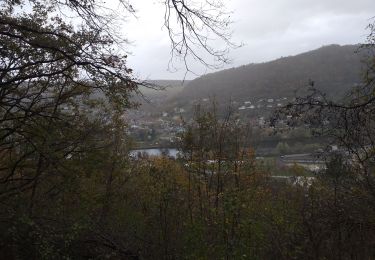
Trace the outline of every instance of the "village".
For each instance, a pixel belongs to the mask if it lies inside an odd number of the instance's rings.
[[[137,148],[168,147],[175,147],[178,140],[178,134],[182,132],[184,124],[192,121],[193,113],[192,109],[199,104],[203,106],[210,107],[212,100],[209,98],[202,98],[198,100],[193,100],[189,102],[190,107],[182,106],[178,106],[168,109],[159,109],[166,100],[162,98],[156,98],[149,101],[148,106],[154,106],[156,109],[142,109],[142,105],[139,109],[130,111],[126,116],[129,120],[129,127],[128,132],[135,142]],[[231,100],[231,107],[239,116],[241,120],[245,121],[255,128],[268,128],[267,121],[267,117],[275,108],[279,108],[287,104],[288,102],[293,101],[293,98],[281,97],[267,97],[269,98],[248,99],[244,101]]]

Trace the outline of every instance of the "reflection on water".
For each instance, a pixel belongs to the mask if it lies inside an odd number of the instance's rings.
[[[177,157],[178,151],[176,148],[154,148],[150,149],[142,149],[132,150],[130,151],[130,155],[133,157],[137,157],[141,154],[146,154],[149,156],[157,156],[166,155],[175,158]]]

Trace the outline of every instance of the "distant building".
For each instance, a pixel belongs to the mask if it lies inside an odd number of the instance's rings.
[[[259,125],[261,126],[265,125],[265,121],[264,117],[259,117],[258,122]]]
[[[338,150],[338,146],[336,145],[331,145],[331,150],[333,151],[337,151]]]

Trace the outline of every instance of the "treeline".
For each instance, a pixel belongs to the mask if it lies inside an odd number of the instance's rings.
[[[366,180],[359,178],[353,167],[338,154],[331,156],[326,170],[317,175],[313,182],[309,182],[302,170],[296,167],[292,170],[296,176],[301,176],[299,183],[291,183],[273,178],[266,166],[258,163],[252,150],[245,144],[251,134],[249,126],[244,125],[229,111],[224,121],[218,118],[214,109],[207,111],[197,109],[194,121],[186,125],[186,130],[181,136],[181,156],[174,160],[167,156],[148,158],[131,159],[127,156],[129,144],[123,137],[124,129],[119,124],[111,124],[109,128],[95,127],[106,131],[92,136],[84,142],[86,148],[95,145],[96,149],[86,149],[68,156],[56,157],[59,151],[49,148],[49,157],[31,156],[16,165],[17,161],[7,161],[16,172],[1,185],[1,245],[0,258],[5,259],[268,259],[372,259],[375,255],[375,209],[373,189]],[[49,125],[48,131],[51,142],[57,142],[56,133],[63,133],[57,125]],[[53,146],[47,141],[37,148],[46,149]],[[25,185],[34,174],[38,174],[29,186]]]
[[[317,88],[335,98],[342,98],[347,91],[353,87],[353,85],[361,82],[361,72],[364,67],[361,63],[365,54],[360,48],[360,45],[350,45],[344,46],[334,45],[324,46],[324,47],[294,56],[286,57],[268,62],[256,64],[250,64],[213,73],[208,74],[191,81],[173,100],[180,104],[184,104],[190,100],[212,97],[216,97],[223,105],[227,103],[229,97],[236,101],[243,102],[249,100],[253,102],[259,99],[270,98],[293,97],[296,95],[296,90],[300,90],[298,94],[305,94],[303,87],[307,85],[310,78],[315,81]]]

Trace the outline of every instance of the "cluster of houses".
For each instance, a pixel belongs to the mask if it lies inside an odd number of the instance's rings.
[[[248,100],[249,101],[244,101],[238,108],[238,110],[257,109],[269,108],[270,109],[277,107],[282,107],[288,100],[288,98],[287,97],[284,97],[280,98],[263,98],[253,102]]]
[[[167,112],[158,113],[158,116],[154,116],[156,115],[143,112],[137,111],[128,118],[130,122],[129,133],[133,137],[135,141],[143,143],[147,147],[158,146],[162,145],[166,147],[176,142],[177,134],[184,130],[181,125],[181,117]]]
[[[191,111],[182,106],[175,104],[175,106],[167,110],[137,110],[132,112],[130,118],[133,123],[131,124],[130,131],[133,136],[136,136],[144,141],[151,142],[164,142],[168,142],[173,143],[176,138],[176,133],[180,132],[181,130],[182,117],[188,117]],[[246,111],[254,111],[253,118],[246,118],[251,122],[253,126],[265,127],[267,124],[266,119],[263,114],[258,112],[269,110],[286,105],[288,101],[292,101],[292,98],[282,97],[275,98],[269,97],[255,99],[255,98],[242,101],[237,100],[232,102],[233,108],[242,113]],[[209,103],[211,99],[209,98],[202,98],[198,100],[190,100],[190,104],[200,104]]]

